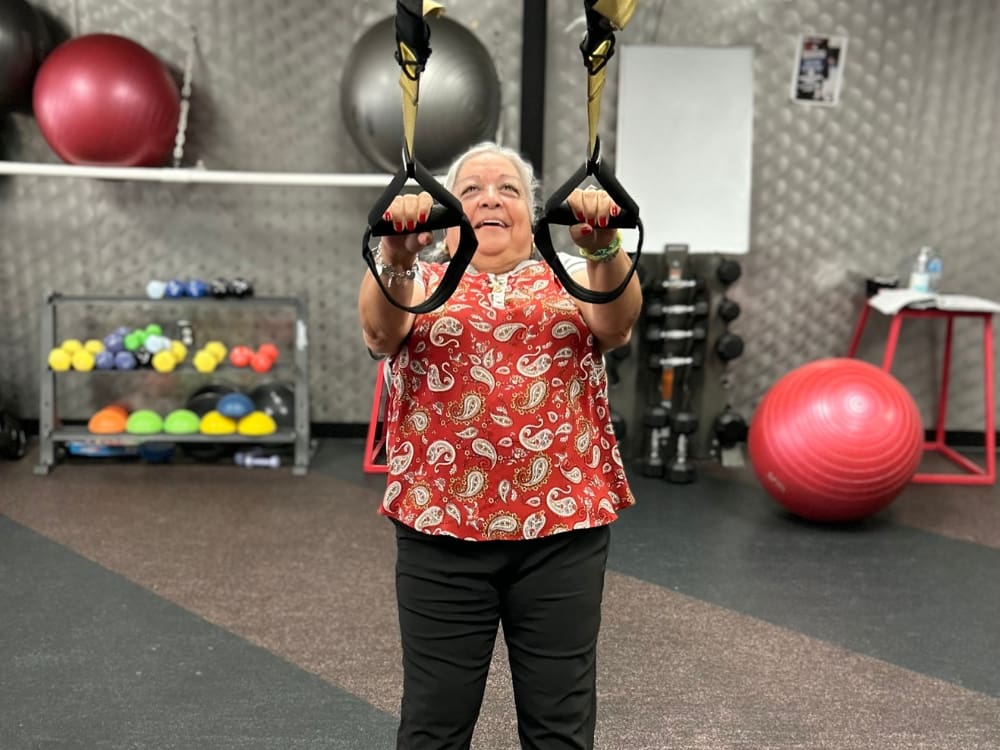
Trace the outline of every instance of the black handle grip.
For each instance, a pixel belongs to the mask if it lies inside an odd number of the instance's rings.
[[[393,236],[445,229],[458,225],[461,217],[456,217],[448,207],[438,204],[434,204],[426,221],[417,225],[414,229],[408,231],[405,227],[400,232],[395,229],[393,222],[381,219],[371,228],[371,234],[376,237]]]
[[[545,215],[548,224],[564,226],[572,226],[581,223],[575,216],[573,212],[567,203],[563,203],[551,209]],[[609,217],[607,228],[636,228],[636,216],[627,211],[622,211],[618,216]]]

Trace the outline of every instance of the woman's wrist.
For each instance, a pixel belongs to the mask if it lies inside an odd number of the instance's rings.
[[[373,251],[372,258],[378,271],[379,277],[389,285],[413,282],[417,276],[417,258],[411,254],[407,262],[388,257],[383,252],[381,243]]]
[[[622,239],[621,231],[618,231],[610,243],[606,246],[602,248],[592,249],[578,248],[580,255],[590,262],[601,263],[607,263],[614,259],[619,253],[621,249]]]

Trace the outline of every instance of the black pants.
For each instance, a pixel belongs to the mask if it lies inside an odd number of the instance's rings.
[[[538,540],[475,542],[422,534],[396,522],[397,554],[396,576],[404,671],[398,750],[461,750],[469,747],[481,706],[498,626],[501,621],[509,655],[521,747],[532,750],[581,750],[593,748],[596,713],[596,652],[610,531],[608,527],[568,532]]]

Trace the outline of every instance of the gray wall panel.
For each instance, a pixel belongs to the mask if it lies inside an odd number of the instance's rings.
[[[747,354],[732,365],[731,401],[748,415],[775,378],[805,361],[844,352],[860,304],[862,276],[894,271],[924,243],[937,244],[945,254],[946,289],[990,297],[996,295],[995,239],[999,234],[1000,152],[993,147],[995,123],[1000,119],[1000,4],[978,0],[839,0],[835,2],[771,0],[645,1],[618,43],[755,46],[755,123],[752,248],[732,295],[745,309],[734,328],[747,339]],[[18,177],[0,179],[0,280],[6,299],[0,336],[0,395],[33,417],[37,407],[38,310],[46,291],[136,293],[149,277],[179,274],[244,275],[255,279],[261,294],[308,294],[312,327],[313,419],[324,422],[366,422],[373,376],[357,330],[354,296],[362,266],[358,251],[364,217],[378,190],[179,186]],[[388,1],[334,4],[317,0],[180,0],[166,4],[143,0],[38,0],[76,33],[111,31],[130,35],[164,57],[179,76],[184,66],[191,24],[199,31],[185,163],[232,169],[344,172],[374,172],[352,145],[339,112],[339,74],[354,39],[393,8]],[[550,0],[545,172],[550,190],[580,165],[586,148],[585,78],[577,45],[583,32],[579,0]],[[514,145],[519,124],[520,2],[452,0],[448,12],[477,33],[496,59],[503,87],[502,139]],[[850,36],[841,106],[811,109],[791,102],[788,95],[797,36],[807,31]],[[950,428],[978,430],[983,422],[979,334],[964,324],[958,330]],[[936,382],[938,327],[913,325],[905,334],[897,371],[930,419]],[[15,114],[2,122],[0,148],[5,159],[56,161],[30,117]],[[605,94],[601,129],[607,158],[613,158],[617,68],[613,60]],[[878,359],[886,326],[876,319],[862,351],[868,359]]]

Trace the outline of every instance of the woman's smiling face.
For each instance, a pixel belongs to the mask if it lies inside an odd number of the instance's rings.
[[[482,260],[508,258],[515,263],[530,256],[533,236],[533,229],[527,197],[527,189],[512,162],[504,156],[492,153],[485,153],[469,157],[461,166],[452,190],[458,198],[475,231],[479,245],[476,256]],[[449,229],[448,245],[452,253],[457,245],[457,228]]]

